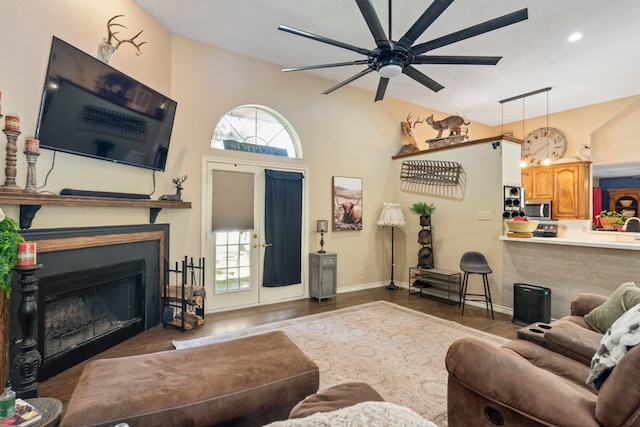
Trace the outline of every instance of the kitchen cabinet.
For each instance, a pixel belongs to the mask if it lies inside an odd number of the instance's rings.
[[[525,200],[552,200],[552,219],[589,219],[589,203],[590,189],[589,170],[590,162],[586,161],[553,164],[548,166],[534,166],[521,169],[521,183],[525,191]]]
[[[528,200],[551,200],[553,197],[553,176],[551,168],[547,166],[539,167],[535,166],[522,169],[521,178],[523,186],[525,190],[525,198]]]
[[[609,195],[609,210],[623,213],[625,216],[637,216],[638,210],[638,204],[640,200],[640,188],[618,188],[614,189],[608,189],[607,191]]]
[[[324,253],[310,253],[309,289],[309,294],[320,301],[324,299],[336,296],[337,290],[337,254],[326,252]]]

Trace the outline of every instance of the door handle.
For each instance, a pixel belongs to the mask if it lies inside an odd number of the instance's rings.
[[[273,245],[269,243],[262,243],[262,245],[260,246],[265,247],[270,247]]]

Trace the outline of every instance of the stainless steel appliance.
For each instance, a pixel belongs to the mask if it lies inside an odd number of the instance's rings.
[[[552,220],[552,204],[551,200],[530,200],[525,202],[525,209],[524,211],[527,217],[531,219],[538,220]]]
[[[557,237],[558,222],[553,220],[539,220],[539,223],[536,229],[533,233],[533,237]]]

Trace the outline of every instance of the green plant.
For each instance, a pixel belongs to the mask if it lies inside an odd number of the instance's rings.
[[[433,203],[429,204],[425,202],[415,202],[410,208],[411,211],[416,214],[420,216],[431,216],[432,212],[436,209],[435,205]]]
[[[11,284],[12,270],[17,261],[17,247],[19,242],[23,242],[24,238],[19,234],[17,223],[12,219],[5,216],[0,209],[0,218],[3,218],[0,222],[0,292],[4,292],[8,299],[11,293]]]

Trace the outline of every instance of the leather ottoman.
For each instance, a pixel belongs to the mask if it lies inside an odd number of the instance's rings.
[[[304,398],[316,392],[319,386],[319,373],[317,365],[311,360],[280,330],[263,334],[215,343],[193,348],[167,351],[142,355],[93,361],[87,364],[64,412],[60,426],[111,426],[123,422],[132,426],[196,426],[231,425],[256,426],[287,418],[291,409]]]

